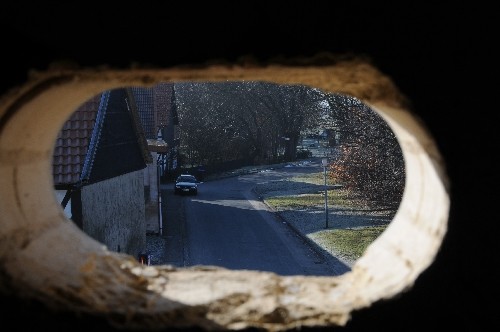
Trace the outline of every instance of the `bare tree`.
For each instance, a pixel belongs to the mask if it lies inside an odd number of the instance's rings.
[[[404,187],[405,176],[404,161],[401,148],[393,132],[387,123],[373,110],[355,98],[342,95],[330,94],[328,101],[333,112],[331,117],[340,133],[340,143],[338,147],[339,155],[330,165],[330,176],[342,184],[355,195],[377,206],[397,207],[401,200]]]
[[[261,164],[296,160],[297,146],[302,133],[306,130],[328,130],[335,134],[331,143],[336,149],[338,156],[330,165],[330,175],[334,180],[343,184],[352,194],[371,202],[393,206],[399,204],[404,186],[404,162],[401,149],[392,131],[387,124],[379,115],[357,99],[349,96],[326,93],[320,90],[302,85],[282,85],[266,82],[237,82],[199,83],[176,83],[175,87],[178,105],[179,123],[181,130],[181,148],[188,164],[194,165],[202,163],[209,166],[219,165],[236,161],[248,164]]]

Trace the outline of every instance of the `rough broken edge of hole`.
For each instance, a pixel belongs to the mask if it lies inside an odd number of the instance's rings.
[[[160,328],[195,326],[208,329],[228,329],[259,328],[276,331],[299,327],[345,326],[354,310],[368,307],[375,302],[410,290],[417,277],[433,262],[447,229],[449,206],[448,182],[442,160],[435,143],[419,119],[406,108],[400,93],[390,79],[371,65],[362,61],[345,61],[328,66],[297,67],[272,65],[259,68],[246,68],[235,66],[210,66],[195,69],[183,68],[112,70],[56,70],[34,73],[24,85],[13,89],[1,98],[0,119],[0,230],[1,292],[40,301],[56,312],[64,311],[109,317],[110,323],[121,328]],[[348,273],[335,277],[279,276],[269,272],[251,271],[235,271],[213,267],[175,268],[168,266],[144,266],[130,256],[110,251],[100,243],[87,236],[68,220],[55,200],[50,176],[52,150],[56,135],[67,117],[80,105],[94,95],[112,88],[135,86],[151,86],[160,82],[199,81],[222,81],[226,80],[267,81],[285,84],[303,84],[330,92],[354,96],[381,114],[391,127],[402,147],[406,170],[406,185],[400,208],[386,231],[372,243]]]

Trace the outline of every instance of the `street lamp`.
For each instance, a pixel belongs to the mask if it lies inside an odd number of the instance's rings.
[[[325,196],[325,216],[326,224],[325,228],[328,228],[328,205],[327,186],[327,172],[328,160],[327,158],[323,158],[321,163],[324,169],[324,178]]]

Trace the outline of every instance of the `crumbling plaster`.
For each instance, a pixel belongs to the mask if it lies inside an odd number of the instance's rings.
[[[0,99],[0,292],[39,300],[56,311],[67,311],[104,315],[115,325],[126,328],[161,329],[172,327],[197,326],[207,329],[239,329],[253,327],[276,331],[305,326],[344,326],[354,311],[408,290],[422,271],[432,264],[447,228],[449,200],[447,179],[439,152],[433,140],[417,117],[409,110],[404,98],[390,79],[371,64],[362,60],[347,60],[324,66],[298,66],[276,65],[249,67],[225,65],[196,68],[133,69],[127,70],[99,69],[52,69],[46,72],[34,72],[23,86],[14,88]],[[403,149],[406,168],[406,187],[400,208],[389,227],[354,265],[352,271],[337,277],[279,276],[269,272],[251,271],[233,271],[215,267],[176,268],[169,266],[143,266],[133,257],[111,251],[83,233],[67,219],[56,201],[50,174],[52,150],[57,133],[68,116],[87,99],[107,89],[130,86],[150,86],[160,82],[199,81],[222,81],[227,80],[260,80],[291,84],[305,84],[329,92],[346,94],[356,97],[380,113],[393,129]]]

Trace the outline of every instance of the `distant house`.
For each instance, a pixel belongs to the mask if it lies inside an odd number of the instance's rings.
[[[161,201],[161,197],[159,187],[162,180],[170,177],[175,172],[177,167],[178,138],[178,122],[175,99],[174,84],[165,82],[156,85],[150,88],[136,87],[130,88],[133,94],[136,102],[138,115],[141,122],[148,145],[148,149],[152,155],[153,163],[148,165],[144,172],[145,189],[144,193],[146,201],[147,229],[148,233],[157,233],[162,234],[163,230],[163,217],[159,208]]]
[[[130,89],[116,89],[101,93],[79,107],[66,122],[57,137],[53,157],[53,176],[56,193],[66,213],[85,233],[104,244],[111,250],[126,253],[137,257],[146,250],[145,190],[144,169],[153,162],[139,117],[134,96]]]
[[[332,128],[330,129],[324,129],[322,133],[320,134],[322,139],[328,141],[328,145],[329,147],[333,147],[337,145],[338,143],[339,137],[339,133],[337,129],[336,128]]]
[[[136,101],[138,112],[144,131],[148,143],[148,147],[152,154],[160,173],[160,177],[168,177],[169,173],[174,173],[177,168],[178,149],[179,139],[179,125],[176,106],[175,96],[174,83],[162,82],[150,88],[132,87],[131,89]]]

